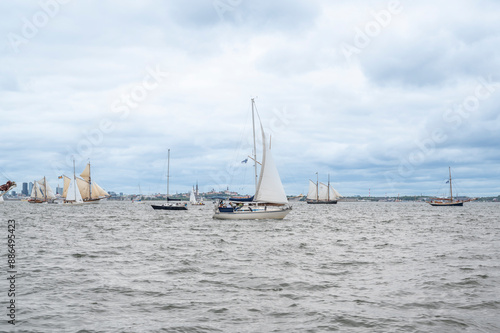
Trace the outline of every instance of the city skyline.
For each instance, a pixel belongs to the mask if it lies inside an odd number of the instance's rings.
[[[500,101],[499,57],[496,47],[500,32],[496,14],[500,6],[495,0],[478,3],[444,1],[440,2],[364,1],[333,3],[325,1],[192,1],[188,7],[180,3],[150,0],[139,3],[49,0],[33,3],[1,3],[0,18],[4,52],[0,54],[1,137],[0,180],[12,179],[19,184],[46,177],[54,188],[60,175],[72,176],[74,158],[77,176],[90,160],[94,179],[108,191],[128,193],[166,193],[167,149],[171,149],[170,191],[186,192],[198,181],[201,191],[229,188],[244,195],[254,193],[253,161],[242,163],[252,152],[250,99],[254,97],[266,134],[272,136],[272,152],[287,195],[307,194],[308,179],[327,181],[327,175],[341,195],[437,195],[447,178],[450,165],[458,192],[472,197],[500,195],[500,123],[497,109]]]

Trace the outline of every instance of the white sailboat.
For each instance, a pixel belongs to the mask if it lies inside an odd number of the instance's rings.
[[[280,177],[272,156],[270,147],[266,144],[266,139],[262,124],[259,120],[262,135],[263,147],[262,160],[260,174],[257,180],[257,168],[255,130],[255,103],[253,98],[252,101],[253,139],[254,145],[253,159],[255,163],[255,169],[256,191],[252,201],[241,201],[234,198],[225,203],[222,199],[215,205],[213,219],[239,220],[254,219],[283,219],[292,209],[288,202]]]
[[[44,176],[41,180],[35,181],[32,190],[30,197],[31,198],[27,201],[30,203],[44,203],[53,202],[56,198],[50,186],[47,182],[45,177]]]
[[[143,203],[142,198],[142,194],[140,186],[140,183],[139,186],[139,195],[137,196],[133,199],[132,198],[132,203],[137,204],[141,204]]]
[[[193,205],[205,205],[202,200],[203,199],[198,200],[196,195],[195,192],[196,192],[194,187],[194,185],[190,194],[190,204]]]
[[[307,197],[307,204],[337,204],[338,199],[342,196],[330,185],[330,180],[328,175],[328,184],[320,183],[318,177],[318,172],[317,174],[317,181],[316,183],[311,180],[309,182],[309,189]]]

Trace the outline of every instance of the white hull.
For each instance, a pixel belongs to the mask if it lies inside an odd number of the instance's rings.
[[[291,210],[291,208],[286,208],[281,210],[268,211],[264,210],[252,211],[246,211],[224,212],[215,212],[213,219],[230,220],[242,220],[265,219],[284,219]]]
[[[88,204],[84,202],[65,202],[67,203],[63,203],[60,205],[69,206],[78,206]]]

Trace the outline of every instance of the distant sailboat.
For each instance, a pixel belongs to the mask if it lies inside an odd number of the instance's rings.
[[[195,193],[194,185],[190,194],[190,204],[193,205],[205,205],[201,199],[199,201]]]
[[[307,204],[337,204],[338,198],[342,197],[330,184],[330,179],[328,175],[328,185],[319,182],[318,173],[316,173],[317,177],[317,182],[315,183],[310,179],[309,185],[309,189],[307,197]]]
[[[214,219],[240,220],[247,219],[283,219],[292,209],[288,202],[279,174],[271,154],[271,148],[267,145],[265,134],[259,118],[260,127],[262,135],[263,147],[262,160],[260,174],[257,180],[257,168],[255,130],[255,104],[254,99],[251,100],[252,106],[253,138],[254,145],[253,158],[255,165],[255,174],[256,188],[255,195],[250,199],[238,200],[232,197],[225,205],[223,200],[219,201],[214,208]]]
[[[44,176],[41,180],[35,181],[32,190],[30,197],[31,198],[27,201],[30,203],[44,203],[53,202],[56,198],[50,186],[47,182],[45,177]]]
[[[450,197],[448,198],[435,198],[428,203],[432,206],[463,206],[464,201],[465,202],[469,202],[474,200],[476,199],[460,200],[455,200],[453,199],[452,180],[451,173],[451,169],[449,166],[449,180],[446,182],[449,183],[450,189]]]
[[[132,198],[132,203],[138,204],[142,204],[143,203],[142,198],[142,194],[140,186],[140,183],[139,186],[139,195],[137,196],[133,199]]]
[[[169,175],[170,155],[170,149],[168,149],[168,156],[167,177],[167,201],[175,201],[175,202],[163,204],[164,205],[151,205],[153,209],[158,210],[187,210],[187,204],[179,202],[179,200],[169,198]]]

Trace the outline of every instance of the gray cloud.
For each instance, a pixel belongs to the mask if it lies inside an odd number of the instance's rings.
[[[248,193],[253,191],[251,164],[240,163],[251,151],[250,98],[258,95],[257,104],[265,129],[272,135],[273,152],[288,194],[307,192],[307,180],[318,172],[324,176],[330,173],[339,191],[346,194],[366,194],[370,187],[373,195],[427,193],[451,164],[472,194],[496,194],[499,187],[497,183],[484,181],[486,173],[498,169],[498,107],[500,88],[496,87],[474,110],[460,113],[458,106],[474,95],[480,78],[487,80],[499,70],[499,59],[496,50],[500,33],[495,15],[498,3],[484,0],[481,5],[464,1],[403,3],[402,12],[392,16],[389,24],[371,37],[369,44],[347,59],[341,45],[355,45],[355,35],[377,20],[374,15],[388,9],[388,1],[357,1],[343,4],[318,1],[265,2],[261,1],[193,1],[188,4],[151,0],[138,3],[110,1],[70,2],[60,5],[57,12],[31,36],[23,36],[23,26],[45,11],[39,3],[0,5],[0,23],[4,45],[0,55],[1,151],[10,158],[1,160],[0,170],[21,182],[45,175],[56,181],[58,173],[71,173],[71,157],[76,156],[78,169],[89,159],[94,163],[99,183],[111,191],[137,192],[140,182],[143,193],[165,191],[164,167],[167,148],[172,148],[173,190],[185,191],[198,180],[203,189],[230,187]],[[429,144],[435,130],[441,130],[447,139]],[[12,32],[24,38],[17,51],[12,46]],[[163,73],[158,82],[147,78],[156,69]]]

